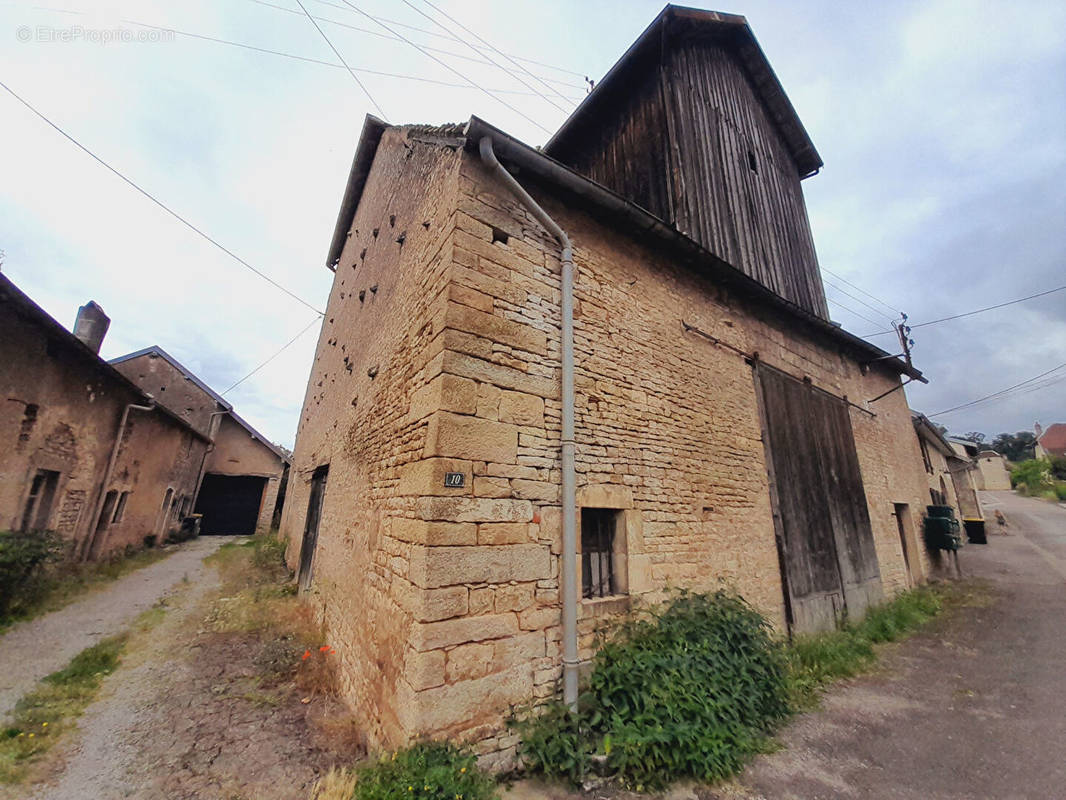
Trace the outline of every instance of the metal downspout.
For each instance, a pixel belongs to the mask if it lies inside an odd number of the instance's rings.
[[[215,426],[216,418],[230,413],[230,410],[224,410],[210,413],[208,430],[209,436],[209,443],[205,450],[198,473],[191,505],[191,513],[195,513],[195,511],[201,489],[206,467],[206,460],[215,448],[215,443],[220,425],[219,419],[219,426]]]
[[[518,199],[558,241],[561,247],[561,339],[562,357],[561,382],[562,386],[561,431],[562,507],[562,555],[560,568],[562,575],[563,699],[572,709],[576,708],[578,692],[577,602],[575,433],[573,290],[574,270],[572,246],[568,236],[496,158],[491,137],[486,135],[478,141],[481,159],[503,182]]]
[[[82,560],[90,560],[94,555],[94,550],[99,550],[99,546],[106,538],[106,530],[98,544],[96,534],[100,516],[107,494],[107,486],[110,482],[122,441],[123,434],[126,428],[130,411],[134,410],[147,412],[155,409],[154,401],[149,405],[139,405],[132,403],[127,404],[124,408],[116,435],[115,443],[112,449],[100,488],[97,501],[94,506],[94,512],[90,519],[90,526],[89,535],[86,539],[86,545],[82,553]]]

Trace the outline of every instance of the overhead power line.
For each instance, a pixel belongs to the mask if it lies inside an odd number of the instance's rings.
[[[402,35],[397,33],[386,24],[363,11],[348,0],[343,0],[349,7],[365,17],[375,22],[394,35],[400,38],[442,66],[468,82],[493,99],[519,115],[545,132],[551,134],[551,130],[542,125],[537,121],[489,90],[481,86],[428,51],[422,46]]]
[[[344,70],[345,64],[257,46],[250,44],[138,21],[121,18],[120,22],[154,30],[165,31],[177,35],[248,50],[258,53],[277,56],[308,63]],[[413,75],[375,70],[361,67],[351,67],[352,71],[360,74],[387,77],[424,83],[434,85],[466,89],[476,89],[468,84],[442,80]],[[533,93],[520,90],[495,88],[491,91],[503,94],[529,96]],[[69,11],[63,13],[81,14],[82,12]]]
[[[882,305],[888,311],[890,316],[894,317],[900,312],[898,307],[884,301],[878,297],[865,290],[843,276],[823,266],[820,268],[822,272],[826,273],[843,282],[867,297]]]
[[[558,110],[564,113],[569,113],[567,109],[560,106],[555,102],[511,70],[502,65],[490,56],[485,56],[490,62],[506,74],[516,80],[539,96]],[[402,0],[406,5],[416,12],[440,27],[444,30],[449,30],[444,25],[420,9],[408,0]],[[457,36],[456,39],[464,44],[476,53],[483,55],[473,44]],[[477,35],[467,31],[476,37]]]
[[[827,301],[852,314],[872,324],[880,324],[879,322],[875,321],[832,298],[827,298]]]
[[[1061,291],[1066,290],[1066,285],[1064,285],[1013,300],[958,314],[938,319],[909,325],[912,329],[931,325],[979,314],[992,310],[1012,305]],[[883,335],[889,333],[896,333],[895,329],[868,334],[868,336],[872,336]]]
[[[257,366],[250,372],[223,391],[222,390],[221,395],[226,394],[250,378],[270,363],[279,356],[317,322],[321,319],[317,317],[312,320],[291,339],[287,342],[278,350],[268,358]]]
[[[198,235],[258,276],[293,299],[320,315],[324,313],[261,271],[226,247],[136,183],[65,131],[1,80],[0,86],[35,115],[83,152],[135,190]]]
[[[449,32],[445,34],[408,24],[403,23],[383,17],[378,17],[381,21],[438,38],[442,38],[451,41],[459,41],[455,34]],[[581,78],[585,77],[582,73],[528,58],[501,53],[506,58],[524,62]],[[352,11],[346,7],[327,0],[313,0],[320,4],[347,11]],[[438,8],[427,2],[432,7],[440,12],[465,30],[464,27]],[[485,43],[494,50],[497,49]]]
[[[387,26],[385,18],[377,17],[358,11],[363,16],[388,30],[388,35],[383,33],[325,17],[316,15],[315,19],[320,22],[324,22],[356,32],[365,34],[390,41],[395,41],[411,44],[409,40]],[[481,57],[475,57],[428,45],[418,45],[424,50],[433,52],[474,63],[491,66],[491,63],[480,54]],[[265,7],[292,14],[302,15],[301,11],[272,3],[265,0],[251,0],[249,1]],[[546,78],[552,82],[567,87],[577,89],[584,89],[579,85],[552,78]],[[415,29],[425,33],[424,29]],[[344,10],[351,11],[354,9],[346,8]],[[548,68],[554,68],[544,64]]]
[[[333,52],[341,62],[358,86],[367,97],[381,116],[381,118],[387,122],[387,117],[380,106],[337,49],[303,4],[302,0],[296,0],[297,3]]]
[[[866,307],[866,308],[883,318],[887,318],[889,322],[893,321],[891,317],[887,317],[883,311],[866,302],[856,295],[849,292],[829,281],[823,278],[823,282],[828,286]],[[872,324],[880,324],[871,320],[866,320],[872,322]]]
[[[482,37],[459,22],[445,11],[428,0],[423,0],[426,4],[451,22],[508,61],[520,70],[538,82],[548,90],[564,100],[573,103],[571,99],[564,96],[559,91],[524,67],[511,57],[494,46]],[[568,112],[543,95],[541,95],[548,102],[564,113]],[[516,75],[508,71],[512,75],[524,85],[531,89],[534,88]],[[419,13],[431,19],[428,15],[419,10]],[[479,52],[473,45],[469,45],[475,52]],[[414,8],[408,0],[403,1]]]
[[[945,410],[937,412],[927,416],[932,417],[944,415],[956,411],[996,398],[1007,395],[1015,390],[1033,383],[1033,382],[1045,377],[1066,367],[1066,362],[1061,364],[1045,372],[1014,385],[972,401],[967,402]],[[1057,380],[1048,382],[1047,386],[1058,381]]]

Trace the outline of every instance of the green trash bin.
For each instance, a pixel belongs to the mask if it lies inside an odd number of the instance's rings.
[[[924,521],[924,536],[926,544],[930,549],[957,551],[963,544],[959,522],[952,517],[938,516],[927,516]]]

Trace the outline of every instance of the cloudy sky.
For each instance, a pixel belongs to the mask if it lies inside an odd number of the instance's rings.
[[[72,324],[77,305],[95,298],[114,319],[102,355],[111,358],[153,343],[162,346],[221,392],[304,332],[286,351],[227,395],[245,417],[276,441],[291,447],[318,330],[314,308],[323,308],[331,284],[325,256],[363,116],[374,107],[294,0],[50,0],[48,6],[0,2],[0,80],[81,143],[308,305],[278,290],[193,233],[91,159],[0,88],[0,241],[6,274],[64,325]],[[1066,284],[1066,6],[1063,2],[732,2],[717,9],[746,15],[827,165],[804,185],[833,317],[861,336],[884,330],[896,310],[918,324]],[[517,1],[409,0],[332,0],[301,0],[391,122],[457,122],[476,114],[532,144],[542,144],[584,93],[584,76],[599,78],[661,9],[659,0]],[[915,361],[932,383],[907,390],[913,407],[932,414],[1022,382],[1066,361],[1066,291],[976,316],[915,329]],[[936,418],[953,431],[1015,431],[1066,419],[1066,381],[1027,383],[1026,390]],[[548,83],[524,79],[552,99],[550,103],[449,34],[460,30],[439,12],[445,12]],[[870,339],[894,353],[892,335]]]

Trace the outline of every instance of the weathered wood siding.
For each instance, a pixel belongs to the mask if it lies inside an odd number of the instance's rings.
[[[647,209],[774,292],[818,316],[829,318],[796,163],[741,66],[724,47],[706,39],[675,41],[665,51],[665,62],[657,60],[629,71],[637,77],[600,107],[595,126],[587,122],[582,133],[552,149],[551,156]]]
[[[771,480],[771,493],[791,630],[801,632],[832,629],[846,613],[856,617],[864,615],[868,606],[880,600],[882,593],[880,572],[847,403],[760,363],[756,374],[763,420],[764,438]]]
[[[617,98],[615,106],[620,112],[603,118],[599,126],[581,139],[589,145],[554,155],[576,171],[609,188],[666,221],[672,221],[672,192],[670,176],[673,167],[668,159],[667,118],[661,87],[660,72],[656,62],[639,72],[639,79],[628,86],[626,96]]]
[[[721,48],[691,40],[671,48],[663,73],[670,142],[676,142],[673,153],[673,223],[677,228],[781,296],[818,315],[827,317],[825,299],[797,168],[763,106],[738,63]]]

